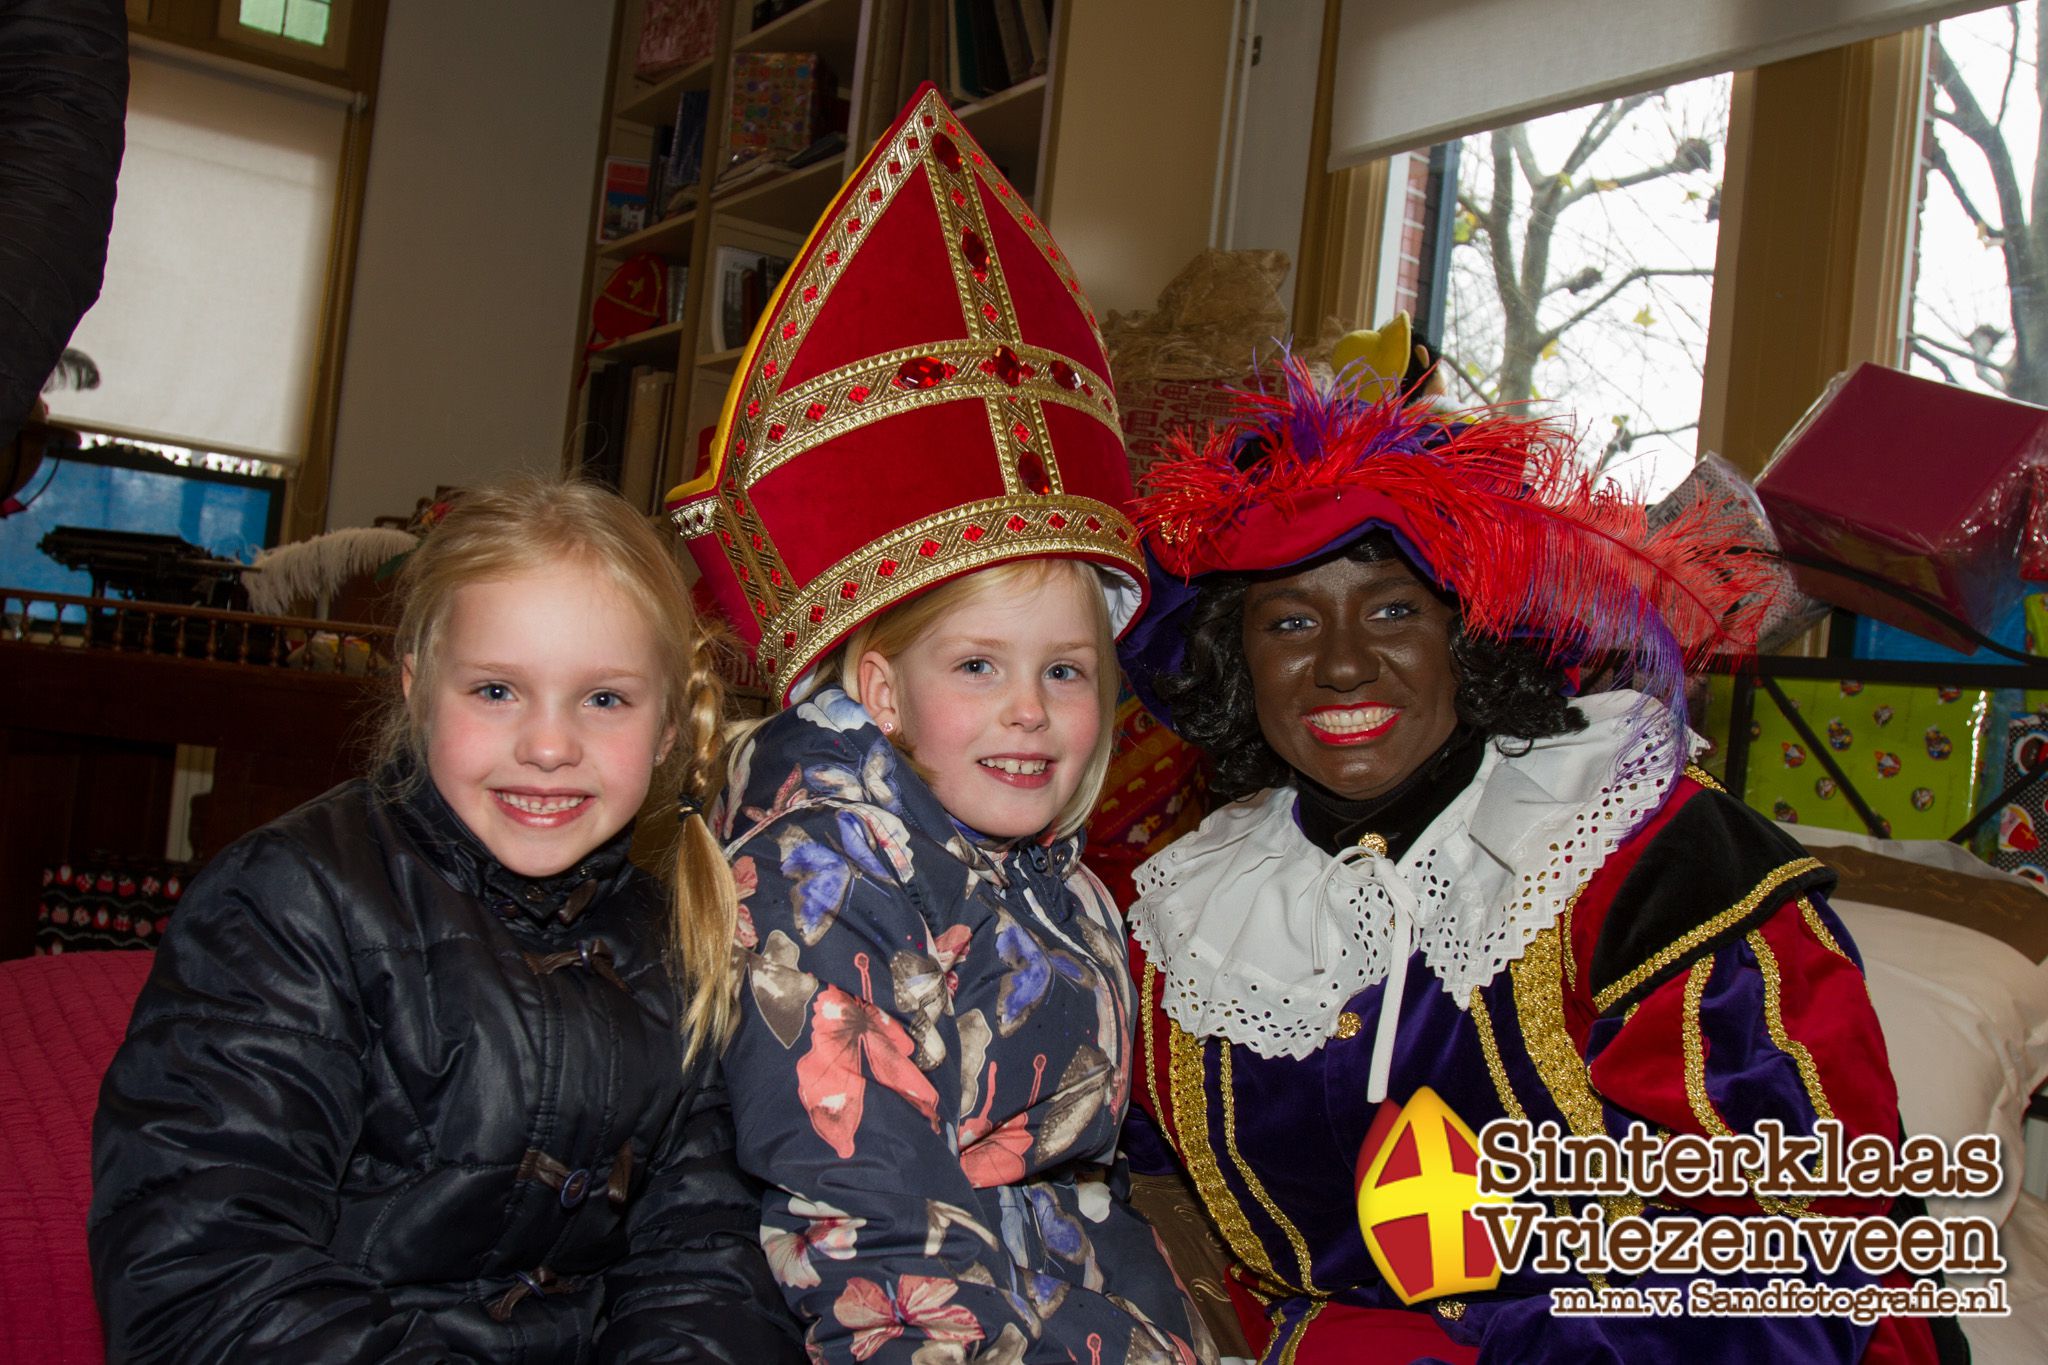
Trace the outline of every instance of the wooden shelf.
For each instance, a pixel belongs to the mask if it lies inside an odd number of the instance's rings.
[[[650,83],[631,76],[639,34],[629,16],[616,23],[612,98],[600,131],[604,151],[639,157],[649,130],[671,123],[684,92],[703,91],[712,99],[705,156],[692,208],[627,236],[593,245],[586,291],[591,291],[619,261],[648,254],[691,270],[691,284],[680,321],[621,339],[591,357],[615,376],[639,366],[673,370],[678,388],[668,415],[667,446],[657,481],[671,484],[694,464],[695,433],[715,419],[740,363],[742,348],[711,350],[720,295],[714,272],[721,249],[730,246],[793,258],[867,147],[856,135],[850,148],[798,169],[783,168],[721,189],[714,182],[727,154],[725,126],[735,59],[743,55],[814,52],[830,72],[857,128],[887,121],[894,111],[868,108],[873,99],[893,100],[898,79],[924,73],[926,50],[878,53],[876,44],[903,43],[900,0],[808,0],[749,32],[752,0],[714,0],[715,40],[712,55]],[[966,130],[1034,206],[1039,203],[1046,166],[1038,147],[1062,78],[1055,74],[1030,78],[957,110]],[[578,450],[589,409],[586,391],[572,388],[567,441]],[[1059,1],[1050,53],[1062,51],[1065,0]],[[607,389],[607,404],[616,408],[616,394]]]
[[[692,244],[696,213],[692,210],[676,215],[642,230],[600,245],[597,254],[602,259],[622,259],[648,252],[680,259],[687,258]]]
[[[861,21],[861,0],[813,0],[754,31],[736,36],[733,45],[735,52],[817,52],[832,69],[835,77],[843,82],[855,78],[855,48]]]
[[[1040,74],[955,111],[964,126],[1021,189],[1030,194],[1036,181],[1036,169],[1045,107],[1046,77]]]
[[[685,67],[652,85],[638,82],[621,99],[615,110],[615,117],[624,121],[652,127],[671,121],[676,110],[681,93],[686,89],[710,89],[713,64],[709,58]]]
[[[803,168],[750,184],[713,200],[714,209],[721,217],[730,216],[794,232],[800,236],[807,233],[830,202],[844,180],[844,155],[835,155]]]
[[[609,346],[592,353],[593,360],[611,363],[658,363],[672,366],[681,354],[681,339],[687,323],[678,321],[621,338]]]

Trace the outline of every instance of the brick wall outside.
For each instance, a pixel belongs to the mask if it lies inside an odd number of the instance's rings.
[[[1407,159],[1408,173],[1406,187],[1389,187],[1401,196],[1396,202],[1401,209],[1400,250],[1396,268],[1395,309],[1416,312],[1423,267],[1424,228],[1427,206],[1428,156],[1425,149]]]

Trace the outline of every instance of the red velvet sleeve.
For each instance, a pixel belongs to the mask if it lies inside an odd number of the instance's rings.
[[[1895,1138],[1897,1096],[1883,1037],[1860,966],[1851,953],[1844,929],[1818,894],[1787,901],[1753,930],[1695,961],[1635,1005],[1595,1021],[1588,1036],[1589,1074],[1595,1088],[1613,1104],[1668,1132],[1703,1134],[1751,1132],[1762,1119],[1776,1118],[1788,1133],[1809,1134],[1820,1119],[1840,1120],[1845,1140],[1866,1134]],[[1819,1212],[1881,1213],[1885,1200],[1820,1199],[1810,1205]],[[1754,1211],[1755,1200],[1743,1200],[1728,1211]]]

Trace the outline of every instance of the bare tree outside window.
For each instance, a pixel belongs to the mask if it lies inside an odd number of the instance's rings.
[[[1731,80],[1723,75],[1611,101],[1466,138],[1461,146],[1443,340],[1453,396],[1462,401],[1510,404],[1573,421],[1589,459],[1632,489],[1654,497],[1682,480],[1695,461]]]
[[[2048,109],[2042,78],[2048,67],[2036,2],[2004,6],[1948,20],[1930,30],[1920,203],[1911,312],[1905,339],[1908,368],[1958,385],[2048,404],[2048,183],[2039,178],[2036,155]]]

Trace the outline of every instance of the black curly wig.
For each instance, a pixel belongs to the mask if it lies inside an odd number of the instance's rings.
[[[1270,575],[1218,574],[1203,580],[1197,590],[1182,672],[1158,678],[1157,690],[1171,710],[1176,730],[1211,756],[1214,788],[1227,800],[1239,799],[1267,787],[1289,783],[1294,772],[1266,743],[1257,718],[1253,681],[1242,650],[1243,606],[1247,589],[1258,579],[1291,576],[1310,566],[1296,566]],[[1563,671],[1529,645],[1466,634],[1460,616],[1451,627],[1451,654],[1458,681],[1454,704],[1461,721],[1489,735],[1527,740],[1574,732],[1584,727],[1584,718],[1570,706]],[[1364,562],[1400,560],[1427,583],[1390,534],[1377,529],[1350,543],[1336,555]]]

